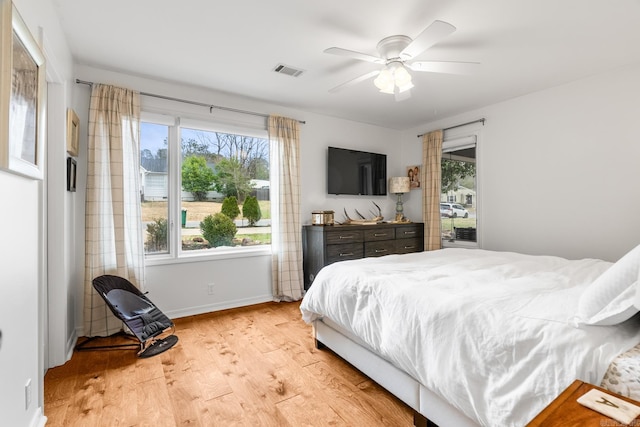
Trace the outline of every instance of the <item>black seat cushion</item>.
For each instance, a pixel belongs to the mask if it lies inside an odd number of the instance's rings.
[[[156,307],[148,301],[148,300],[123,289],[114,289],[105,294],[108,300],[124,318],[128,319],[136,317],[143,313],[147,313]]]

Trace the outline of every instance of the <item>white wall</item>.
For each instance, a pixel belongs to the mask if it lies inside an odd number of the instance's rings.
[[[146,283],[149,297],[169,316],[173,318],[259,303],[272,300],[271,283],[271,257],[266,255],[237,258],[228,258],[220,260],[149,266],[146,270]],[[214,295],[208,295],[208,284],[214,284]]]
[[[40,267],[42,260],[40,253],[42,240],[39,236],[40,227],[41,197],[42,182],[28,179],[0,171],[0,184],[3,206],[0,210],[0,233],[2,240],[0,247],[0,270],[2,274],[2,283],[0,287],[0,329],[2,333],[2,341],[0,349],[0,411],[2,415],[2,422],[7,425],[24,426],[31,425],[32,419],[42,413],[42,403],[38,396],[42,381],[41,371],[39,365],[39,340],[41,317],[39,311],[39,300],[41,288]],[[32,386],[32,402],[30,408],[25,408],[25,385],[30,379]]]
[[[311,211],[316,210],[335,210],[335,220],[340,221],[345,220],[343,212],[345,208],[351,218],[357,218],[354,208],[366,216],[374,207],[372,200],[381,207],[383,215],[387,220],[393,220],[395,213],[395,195],[379,196],[351,196],[327,194],[327,147],[330,146],[375,152],[387,155],[387,177],[404,176],[405,172],[401,164],[401,155],[400,132],[394,130],[322,116],[310,116],[307,124],[302,126],[301,169],[302,173],[301,182],[302,195],[301,208],[303,223],[307,224],[311,223]]]
[[[415,135],[434,129],[443,128],[483,117],[487,118],[478,148],[478,181],[480,188],[479,232],[485,249],[515,251],[534,254],[550,254],[573,258],[592,257],[615,261],[640,242],[640,230],[636,218],[640,210],[640,142],[638,125],[640,116],[640,64],[524,96],[434,123],[429,123],[403,133],[404,163],[409,164],[421,151],[421,142]],[[414,198],[405,209],[412,215],[420,213],[420,201]]]
[[[2,207],[0,213],[0,268],[2,279],[0,290],[0,329],[2,333],[2,343],[0,349],[0,412],[3,426],[42,426],[46,420],[43,415],[43,373],[46,366],[45,350],[49,348],[46,331],[47,278],[46,234],[49,226],[47,213],[48,185],[48,176],[42,181],[31,180],[0,171],[0,189],[2,196]],[[14,0],[15,5],[33,36],[43,48],[48,65],[56,66],[63,88],[65,75],[71,74],[71,57],[52,4],[49,0]],[[47,141],[46,153],[57,152],[64,163],[64,140]],[[62,89],[57,111],[48,112],[54,117],[64,116],[68,91]],[[27,407],[25,400],[25,385],[31,380],[31,402]],[[66,277],[63,271],[56,285],[66,287]],[[46,173],[55,168],[43,160]],[[63,325],[66,320],[66,313],[58,319]],[[64,341],[58,349],[65,349]],[[51,74],[47,72],[47,78],[50,82]],[[59,205],[64,210],[64,200]]]
[[[364,213],[373,207],[372,200],[382,207],[385,217],[392,218],[395,208],[393,196],[381,197],[331,196],[326,194],[326,151],[328,146],[334,146],[375,151],[388,155],[388,176],[399,173],[404,174],[400,167],[400,132],[379,127],[323,116],[195,87],[170,83],[84,66],[77,66],[75,77],[87,81],[119,85],[145,92],[268,114],[279,114],[307,122],[301,125],[301,153],[302,189],[301,212],[303,223],[310,223],[312,209],[332,209],[337,212],[336,219],[342,219],[342,209],[347,208],[352,216],[354,208]],[[262,302],[271,300],[271,259],[268,254],[243,258],[222,259],[159,265],[150,263],[146,270],[146,283],[150,298],[168,315],[177,317]],[[83,217],[86,165],[86,134],[82,133],[78,169],[78,187],[76,210],[76,248],[82,254],[84,221]],[[171,106],[200,119],[211,119],[209,108],[170,103],[143,95],[142,106],[156,113]],[[77,85],[74,98],[74,107],[79,116],[82,128],[86,129],[90,88],[85,85]],[[265,119],[248,116],[239,117],[214,109],[214,116],[238,125],[238,120],[249,127],[265,126]],[[76,325],[80,334],[82,326],[82,307],[76,307]],[[215,295],[207,295],[208,283],[215,283]],[[77,286],[75,299],[82,301],[82,286]],[[76,266],[76,274],[82,276],[82,263]]]

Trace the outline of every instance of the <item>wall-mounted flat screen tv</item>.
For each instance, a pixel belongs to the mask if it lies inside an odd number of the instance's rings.
[[[386,155],[368,152],[332,147],[328,147],[327,171],[328,181],[328,194],[345,195],[387,195],[386,184]]]

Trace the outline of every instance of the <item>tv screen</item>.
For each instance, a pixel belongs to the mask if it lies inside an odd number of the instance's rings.
[[[345,195],[386,195],[386,155],[368,152],[332,147],[328,147],[328,158],[327,162],[328,180],[328,194]]]

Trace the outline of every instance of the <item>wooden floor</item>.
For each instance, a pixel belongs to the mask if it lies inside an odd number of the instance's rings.
[[[64,365],[49,370],[44,379],[45,399],[44,409],[48,427],[91,426],[292,426],[413,426],[411,409],[331,352],[314,349],[311,328],[300,319],[299,303],[267,303],[254,306],[183,318],[175,320],[179,344],[164,353],[147,359],[136,358],[136,350],[111,350],[75,352],[71,360]]]

